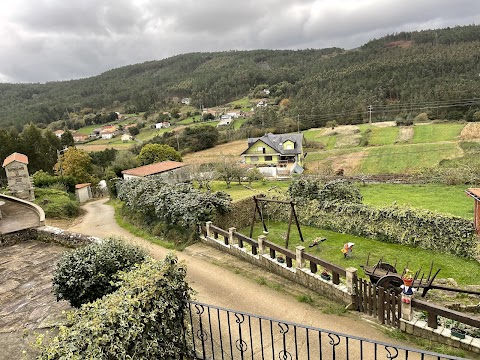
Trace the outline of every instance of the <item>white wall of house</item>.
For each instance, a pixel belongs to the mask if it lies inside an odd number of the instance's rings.
[[[85,186],[85,187],[78,189],[76,189],[76,195],[79,202],[82,203],[87,201],[91,199],[92,198],[92,194],[91,187],[89,186]]]

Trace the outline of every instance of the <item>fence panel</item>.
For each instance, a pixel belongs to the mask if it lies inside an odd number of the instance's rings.
[[[246,313],[190,301],[188,308],[187,318],[189,322],[186,331],[193,349],[189,358],[201,360],[214,359],[239,359],[243,360],[252,359],[283,359],[287,360],[298,359],[302,360],[313,359],[460,359],[451,356],[384,343],[331,331],[265,317],[261,317]]]

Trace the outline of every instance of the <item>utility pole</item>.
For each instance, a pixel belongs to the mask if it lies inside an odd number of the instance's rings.
[[[175,137],[176,137],[177,145],[177,151],[181,151],[179,149],[179,145],[178,134],[176,134]]]
[[[368,106],[369,118],[369,123],[371,126],[372,120],[372,116],[373,106],[371,105]]]
[[[297,132],[300,133],[299,126],[299,114],[297,114]]]

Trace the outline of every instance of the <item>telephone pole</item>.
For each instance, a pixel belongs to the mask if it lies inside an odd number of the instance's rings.
[[[368,106],[369,118],[369,123],[371,126],[372,120],[372,116],[373,106],[371,105]]]
[[[297,132],[300,133],[299,126],[299,114],[297,114]]]

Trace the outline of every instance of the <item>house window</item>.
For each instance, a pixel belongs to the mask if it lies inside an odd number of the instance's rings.
[[[294,149],[293,144],[289,143],[287,144],[286,145],[286,149],[289,150],[293,149],[293,147]]]
[[[265,156],[265,161],[272,161],[272,156]]]
[[[258,162],[259,158],[256,156],[252,156],[251,159],[252,162]]]

